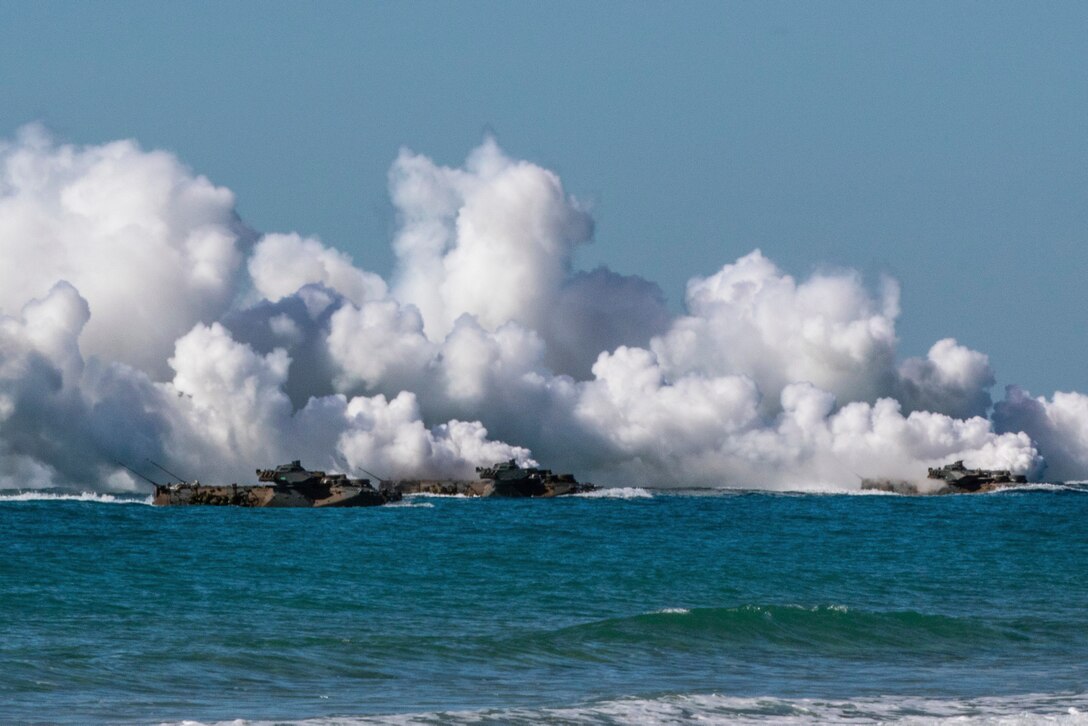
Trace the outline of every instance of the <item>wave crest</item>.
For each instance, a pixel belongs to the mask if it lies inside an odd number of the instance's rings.
[[[683,609],[675,606],[636,615],[597,620],[548,631],[520,635],[505,645],[531,652],[560,653],[592,659],[612,649],[627,658],[633,653],[672,652],[727,652],[745,648],[768,649],[802,655],[845,657],[911,653],[953,657],[962,653],[1004,648],[1029,642],[1083,638],[1081,634],[1053,628],[1053,624],[1030,618],[998,620],[903,611],[868,611],[837,604],[811,606],[791,605],[744,605],[736,607]]]
[[[115,494],[86,491],[74,493],[63,493],[44,491],[17,491],[13,493],[0,492],[0,503],[13,502],[68,501],[108,504],[128,504],[151,505],[153,500],[150,495],[142,496],[138,494],[127,495],[123,494]]]
[[[584,498],[638,499],[642,499],[653,498],[653,493],[642,487],[605,487],[596,490],[580,493],[573,496]]]
[[[1016,726],[1045,723],[1061,726],[1085,726],[1088,722],[1088,694],[1040,694],[971,698],[931,698],[904,696],[867,697],[845,700],[761,697],[737,697],[715,694],[684,694],[647,698],[625,698],[600,701],[572,707],[495,709],[369,716],[318,718],[289,722],[302,726],[364,726],[372,724],[397,724],[403,726],[421,726],[425,724],[524,725],[543,723],[560,723],[575,726],[698,723],[746,726],[769,724],[795,725],[816,723],[866,725],[899,723],[921,726],[952,724],[959,726]],[[271,726],[285,722],[239,721],[220,722],[214,726]],[[204,726],[196,722],[185,721],[185,726]]]

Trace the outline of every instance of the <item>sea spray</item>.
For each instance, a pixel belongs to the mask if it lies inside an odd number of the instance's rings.
[[[893,724],[917,726],[1083,726],[1088,723],[1088,694],[1063,695],[1029,694],[1020,697],[956,698],[891,697],[842,700],[733,697],[712,693],[692,695],[605,700],[564,708],[530,708],[397,714],[387,714],[375,717],[319,718],[290,722],[298,726],[369,726],[381,723],[396,726],[470,725],[475,726],[533,726],[543,723],[577,726],[660,726],[692,722],[714,726],[806,726],[813,723],[843,726],[883,726]],[[207,726],[278,726],[283,722],[245,721],[218,722]],[[192,721],[175,726],[205,726]]]
[[[116,494],[87,491],[70,493],[66,492],[42,491],[0,490],[0,503],[9,502],[29,502],[34,501],[43,502],[58,501],[88,502],[106,504],[138,504],[151,505],[151,497],[137,494]]]

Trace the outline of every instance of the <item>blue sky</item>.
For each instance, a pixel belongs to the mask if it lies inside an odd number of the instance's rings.
[[[923,354],[938,338],[950,336],[989,354],[1001,384],[1017,382],[1037,393],[1088,388],[1085,275],[1088,250],[1088,6],[1077,3],[481,3],[176,3],[0,3],[0,136],[9,137],[23,124],[40,120],[60,137],[84,144],[131,136],[145,146],[171,149],[197,171],[236,192],[240,215],[257,230],[314,233],[382,275],[391,268],[392,208],[387,198],[386,174],[401,145],[454,165],[490,131],[510,154],[558,171],[569,191],[592,202],[597,238],[577,259],[583,269],[600,264],[657,281],[677,309],[688,277],[708,274],[756,247],[799,277],[822,267],[858,269],[875,285],[884,272],[902,282],[901,355]]]

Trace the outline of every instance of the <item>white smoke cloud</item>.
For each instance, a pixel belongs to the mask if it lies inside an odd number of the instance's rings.
[[[82,486],[136,484],[117,462],[126,460],[147,470],[146,459],[169,461],[171,469],[221,481],[248,481],[257,462],[266,466],[300,456],[316,466],[380,467],[408,476],[469,475],[474,467],[510,458],[531,462],[528,450],[489,440],[482,424],[453,420],[429,430],[423,425],[413,394],[405,392],[388,402],[383,396],[347,398],[339,394],[310,399],[303,409],[295,410],[284,390],[291,359],[282,348],[263,355],[234,340],[221,324],[198,325],[179,339],[169,363],[176,373],[169,383],[154,383],[146,374],[123,364],[83,360],[77,342],[89,317],[87,304],[70,284],[61,281],[43,299],[29,301],[19,318],[0,316],[0,483],[26,488],[60,485]]]
[[[488,440],[486,429],[477,422],[451,421],[427,431],[419,417],[418,403],[412,393],[403,392],[390,402],[380,395],[372,398],[356,397],[349,402],[344,413],[352,426],[339,437],[338,449],[350,464],[361,467],[363,463],[393,474],[394,478],[472,477],[474,465],[515,459],[524,464],[535,464],[526,449]]]
[[[672,319],[666,308],[663,295],[658,286],[636,276],[622,276],[600,266],[591,271],[575,273],[564,281],[546,312],[540,316],[540,334],[548,343],[542,360],[552,369],[580,378],[587,378],[600,352],[613,350],[621,345],[645,345],[652,336],[666,332]]]
[[[620,349],[615,355],[602,357],[594,371],[598,379],[588,384],[579,404],[578,417],[605,435],[619,453],[616,464],[637,481],[707,485],[780,486],[802,487],[820,484],[857,485],[862,477],[924,478],[926,467],[957,458],[967,459],[972,465],[1030,471],[1038,466],[1038,455],[1029,438],[1021,434],[994,435],[988,421],[979,417],[963,420],[931,412],[913,412],[904,417],[899,402],[888,398],[837,407],[834,395],[809,383],[791,383],[781,391],[775,417],[762,415],[759,389],[749,377],[688,375],[670,384],[649,351]]]
[[[215,481],[251,481],[253,469],[296,458],[311,466],[404,477],[471,476],[473,467],[511,458],[533,460],[609,485],[857,486],[859,476],[917,478],[929,467],[962,457],[969,465],[1037,472],[1044,456],[1065,477],[1088,470],[1088,396],[1058,393],[1048,401],[1013,390],[987,420],[994,376],[986,356],[949,339],[936,342],[925,358],[896,361],[897,284],[885,279],[874,295],[853,271],[822,272],[795,280],[757,250],[688,285],[685,314],[671,317],[655,284],[604,269],[576,272],[573,255],[592,238],[593,220],[552,171],[508,157],[490,138],[456,169],[404,150],[389,173],[399,226],[393,242],[399,263],[392,286],[314,238],[266,233],[243,258],[250,235],[234,217],[232,194],[189,172],[174,157],[125,142],[82,148],[60,145],[33,128],[0,149],[0,258],[0,348],[0,486],[138,486],[116,463],[159,459],[178,472]]]
[[[407,389],[422,379],[436,348],[423,334],[423,323],[417,310],[412,306],[405,307],[392,300],[364,303],[360,308],[350,304],[341,307],[330,317],[327,344],[329,355],[340,369],[334,379],[339,390],[349,390],[357,386],[372,388],[382,384],[384,388]]]
[[[119,363],[104,367],[98,360],[84,361],[78,342],[90,316],[87,303],[67,282],[58,282],[43,298],[28,301],[18,317],[0,315],[0,481],[4,486],[37,487],[76,481],[92,484],[106,480],[117,468],[114,457],[130,459],[162,454],[158,444],[164,431],[159,394],[145,375]]]
[[[387,288],[384,281],[378,275],[356,268],[347,254],[323,245],[317,240],[293,234],[267,234],[257,243],[247,263],[248,270],[257,292],[265,300],[276,302],[309,284],[320,284],[336,291],[357,305],[370,300],[381,300],[387,296]]]
[[[654,340],[651,346],[672,378],[697,372],[704,375],[741,374],[752,377],[772,407],[777,405],[780,392],[792,382],[807,381],[845,400],[871,400],[891,393],[894,385],[895,321],[898,314],[898,285],[886,280],[879,301],[871,297],[855,272],[819,274],[799,283],[781,271],[758,250],[722,268],[716,275],[690,280],[687,291],[688,315],[676,320],[666,334]]]
[[[1004,400],[996,404],[993,418],[998,431],[1023,431],[1035,441],[1046,456],[1047,478],[1083,480],[1088,477],[1088,396],[1075,392],[1056,392],[1049,400],[1045,397],[1033,397],[1026,391],[1016,386],[1009,386]]]
[[[489,332],[511,322],[536,331],[547,343],[549,365],[563,373],[586,373],[599,351],[623,344],[641,344],[664,328],[668,317],[659,287],[639,278],[623,277],[602,268],[591,273],[571,274],[574,249],[591,241],[594,224],[584,205],[566,193],[557,175],[532,163],[510,159],[490,137],[470,155],[463,168],[440,167],[425,157],[402,150],[390,173],[390,191],[401,224],[393,244],[399,261],[393,295],[403,303],[414,305],[421,313],[427,337],[441,342],[463,315],[470,315]]]
[[[175,460],[187,458],[186,452],[203,450],[202,459],[225,463],[221,475],[228,478],[245,476],[244,462],[276,462],[298,457],[318,465],[338,468],[336,454],[351,467],[382,470],[404,476],[468,475],[476,465],[487,465],[498,459],[529,459],[527,450],[488,440],[481,424],[453,420],[431,430],[424,427],[414,395],[405,391],[389,401],[383,396],[348,398],[340,394],[310,399],[303,409],[295,411],[283,390],[291,360],[282,348],[262,356],[249,347],[234,340],[222,325],[198,326],[178,341],[171,365],[177,372],[167,389],[177,394],[177,431],[184,432],[180,449],[169,452]],[[189,467],[201,467],[200,461],[189,461]]]
[[[590,473],[601,482],[705,485],[796,486],[819,484],[857,485],[859,476],[924,478],[926,467],[963,457],[973,465],[1031,471],[1039,467],[1038,453],[1026,435],[996,435],[987,420],[978,416],[962,420],[939,413],[916,411],[904,416],[900,403],[889,397],[837,407],[836,396],[809,383],[789,383],[772,406],[765,406],[759,385],[747,374],[708,375],[699,371],[672,378],[652,350],[628,346],[601,354],[588,381],[553,375],[542,364],[543,342],[513,322],[490,334],[469,317],[463,317],[428,364],[418,366],[422,376],[415,388],[425,405],[443,416],[464,415],[478,418],[501,437],[528,443],[539,459]]]
[[[132,364],[157,376],[166,375],[165,362],[175,339],[198,321],[213,321],[223,313],[235,293],[235,272],[241,263],[244,228],[235,217],[233,193],[193,174],[168,152],[143,150],[133,141],[119,141],[99,146],[79,147],[57,143],[38,126],[24,128],[13,142],[0,142],[0,297],[0,313],[14,315],[30,299],[43,297],[60,279],[72,283],[89,305],[92,314],[80,341],[85,352]]]
[[[44,462],[52,457],[48,434],[61,429],[67,437],[77,437],[80,433],[67,430],[67,412],[72,410],[73,401],[65,392],[65,382],[82,376],[83,362],[78,352],[77,337],[88,317],[86,304],[68,283],[58,283],[45,299],[29,301],[23,308],[19,317],[0,316],[0,475],[6,479],[22,479],[30,486],[41,486],[51,479],[51,467]]]
[[[932,410],[963,418],[986,415],[993,403],[989,391],[996,381],[986,355],[958,344],[954,339],[948,338],[939,341],[932,346],[925,359],[909,358],[899,366],[899,398],[914,410]]]
[[[593,226],[587,213],[565,193],[556,174],[529,163],[509,159],[491,138],[471,154],[463,169],[440,168],[428,159],[403,150],[390,173],[391,194],[402,225],[393,244],[399,261],[396,297],[420,309],[429,338],[442,340],[462,314],[472,314],[489,330],[513,320],[533,327],[568,270],[574,246],[589,241]]]

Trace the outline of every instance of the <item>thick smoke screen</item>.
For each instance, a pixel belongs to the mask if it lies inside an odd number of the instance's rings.
[[[542,464],[604,485],[857,488],[861,477],[922,478],[928,467],[962,458],[970,466],[1006,468],[1035,477],[1080,479],[1088,472],[1088,396],[1072,392],[1037,398],[1014,386],[996,405],[990,395],[996,378],[986,355],[947,338],[935,341],[925,358],[898,358],[895,326],[900,313],[898,284],[890,278],[869,286],[855,271],[820,272],[799,280],[758,249],[688,282],[683,315],[671,314],[656,283],[601,267],[587,272],[576,267],[578,249],[592,243],[595,225],[590,207],[567,193],[557,173],[509,156],[489,137],[454,169],[406,149],[391,164],[388,190],[397,215],[394,274],[387,281],[329,243],[289,231],[253,230],[234,212],[235,196],[164,151],[145,150],[132,140],[79,148],[56,140],[38,126],[0,143],[0,487],[9,488],[141,489],[147,486],[122,468],[153,459],[175,472],[205,481],[251,482],[254,470],[297,458],[312,467],[396,477],[471,477],[474,467],[512,458]]]

